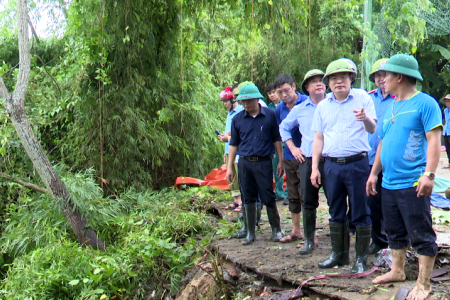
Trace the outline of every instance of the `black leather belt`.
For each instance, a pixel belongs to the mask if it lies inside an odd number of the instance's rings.
[[[256,156],[240,156],[240,158],[253,162],[264,161],[268,160],[272,160],[273,158],[273,156],[271,155],[267,156],[262,156],[264,157]]]
[[[367,152],[363,152],[352,156],[339,158],[331,157],[327,157],[327,159],[328,159],[339,164],[347,164],[353,162],[355,162],[361,160],[367,156]]]

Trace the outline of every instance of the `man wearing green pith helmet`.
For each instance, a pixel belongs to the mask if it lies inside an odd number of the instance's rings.
[[[351,220],[356,227],[356,260],[352,269],[352,273],[363,273],[368,269],[366,264],[370,240],[371,228],[370,212],[364,186],[370,172],[367,153],[370,149],[368,141],[368,133],[373,133],[376,128],[376,114],[372,99],[364,90],[351,88],[356,78],[356,70],[353,63],[346,59],[332,61],[328,66],[322,82],[329,85],[332,92],[317,105],[313,119],[312,128],[315,132],[312,161],[311,184],[318,188],[322,181],[319,165],[322,156],[326,157],[323,170],[325,177],[326,194],[329,204],[330,217],[329,222],[332,247],[332,253],[329,258],[319,263],[319,268],[331,268],[349,263],[349,221],[347,215],[348,206],[352,209]]]
[[[384,81],[386,92],[393,94],[397,97],[391,106],[386,111],[383,118],[379,144],[376,154],[376,158],[366,185],[366,193],[373,195],[381,192],[383,201],[382,206],[384,218],[384,224],[392,254],[392,268],[390,272],[374,279],[373,283],[378,284],[405,280],[404,263],[409,240],[419,255],[419,275],[415,286],[406,299],[411,300],[425,300],[431,291],[430,278],[438,248],[436,242],[436,235],[432,227],[432,220],[430,210],[430,197],[434,184],[435,173],[440,157],[440,137],[442,129],[442,121],[441,112],[436,100],[426,94],[416,91],[416,80],[423,80],[419,70],[418,62],[414,57],[404,54],[396,54],[381,69],[387,72]],[[378,172],[383,171],[382,188],[380,192],[376,190]]]
[[[314,69],[307,72],[301,86],[302,92],[309,97],[298,105],[293,107],[291,111],[280,125],[280,132],[282,139],[289,148],[293,156],[299,162],[299,173],[301,194],[303,199],[303,216],[304,244],[299,250],[299,255],[305,255],[311,253],[317,243],[315,234],[316,210],[319,205],[319,188],[314,187],[311,183],[310,177],[311,173],[313,143],[315,132],[311,130],[311,126],[314,114],[318,104],[326,97],[326,88],[322,81],[322,79],[325,74],[322,70]],[[301,147],[299,148],[294,144],[291,131],[297,127],[302,136]],[[324,160],[322,157],[319,163],[319,167],[322,177],[322,183],[324,183],[323,170]]]

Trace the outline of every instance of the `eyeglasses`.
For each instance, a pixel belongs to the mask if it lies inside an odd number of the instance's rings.
[[[293,89],[291,88],[287,88],[282,90],[281,89],[276,91],[276,92],[279,96],[283,95],[284,94],[282,93],[287,94]]]
[[[350,76],[348,75],[344,75],[340,76],[335,76],[329,77],[329,81],[335,82],[340,81],[344,81],[350,78]]]

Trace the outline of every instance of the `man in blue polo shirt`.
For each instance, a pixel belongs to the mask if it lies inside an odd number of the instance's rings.
[[[292,231],[280,240],[280,242],[285,243],[291,242],[302,238],[302,234],[300,226],[300,216],[302,204],[302,200],[300,188],[299,167],[299,163],[292,155],[288,147],[284,147],[284,165],[286,176],[286,182],[288,193],[288,202],[283,204],[289,204],[289,211],[291,212],[292,224]],[[284,120],[293,108],[294,106],[298,105],[308,98],[296,91],[296,86],[291,75],[287,74],[280,74],[275,80],[274,84],[278,95],[282,101],[276,108],[276,115],[278,126]],[[297,147],[300,147],[301,143],[301,135],[297,127],[292,129],[292,140]]]
[[[311,183],[312,147],[315,134],[311,129],[314,114],[317,106],[326,97],[325,86],[322,81],[322,79],[325,73],[318,69],[314,69],[307,72],[305,76],[301,87],[304,94],[309,96],[304,102],[294,107],[280,125],[280,132],[282,139],[286,144],[293,156],[299,163],[299,170],[301,193],[303,200],[303,214],[304,244],[299,250],[299,254],[303,255],[311,253],[314,248],[316,243],[315,238],[316,209],[319,205],[319,188],[314,187]],[[302,137],[301,148],[298,148],[293,141],[291,132],[298,127]],[[319,168],[322,178],[321,182],[324,183],[323,158],[319,164]]]
[[[332,249],[332,254],[328,259],[319,263],[319,268],[331,268],[335,266],[349,264],[349,240],[347,210],[347,197],[351,212],[352,221],[356,228],[356,260],[352,269],[352,273],[363,273],[368,269],[366,265],[371,234],[371,227],[370,210],[364,188],[364,184],[367,180],[370,171],[367,153],[370,149],[368,141],[368,134],[376,131],[376,114],[373,102],[369,95],[364,90],[350,88],[356,78],[356,71],[351,63],[346,60],[341,59],[331,62],[328,66],[323,81],[328,84],[332,92],[317,105],[313,121],[312,128],[316,133],[313,145],[313,153],[311,179],[312,184],[317,188],[321,182],[321,175],[319,169],[320,157],[326,156],[324,167],[326,193],[329,203],[329,212],[331,217],[329,221]]]
[[[401,281],[405,281],[404,264],[409,239],[419,255],[419,275],[415,286],[406,299],[411,300],[426,300],[431,290],[430,279],[438,249],[436,242],[436,234],[432,227],[432,220],[430,210],[430,196],[434,185],[435,173],[440,157],[440,136],[443,128],[441,112],[436,100],[426,94],[416,91],[416,80],[423,80],[417,61],[414,57],[404,54],[396,54],[382,68],[386,73],[384,80],[386,92],[394,94],[397,98],[385,112],[380,133],[380,141],[376,154],[376,158],[366,186],[366,193],[374,196],[377,192],[376,187],[379,172],[383,170],[382,189],[382,206],[384,218],[384,224],[392,254],[392,268],[389,273],[375,278],[372,282],[376,284]]]
[[[369,144],[372,148],[368,153],[370,168],[374,165],[376,151],[380,140],[379,136],[383,117],[385,110],[392,105],[395,97],[385,91],[384,79],[386,72],[382,70],[383,65],[389,60],[384,58],[376,61],[372,67],[372,70],[369,76],[369,80],[375,83],[378,88],[368,93],[372,98],[375,108],[378,122],[375,133],[369,135]],[[382,226],[383,222],[382,203],[381,192],[376,195],[369,195],[369,203],[371,212],[372,228],[372,241],[369,247],[369,254],[375,254],[381,249],[387,248],[388,242],[384,227]],[[382,172],[378,173],[378,183],[377,190],[381,190]]]
[[[237,114],[234,118],[232,124],[229,154],[229,167],[226,175],[228,182],[233,182],[232,162],[237,154],[239,154],[238,168],[240,185],[244,196],[244,203],[245,211],[244,222],[246,222],[247,232],[247,236],[241,244],[246,245],[253,243],[256,237],[257,201],[259,196],[261,201],[266,207],[268,217],[272,230],[272,241],[278,242],[282,236],[281,225],[273,190],[272,169],[272,160],[275,150],[280,158],[277,168],[277,174],[281,177],[284,173],[283,169],[281,137],[280,136],[275,114],[272,110],[259,104],[258,100],[263,98],[256,86],[252,84],[248,84],[241,88],[237,100],[241,100],[245,110]]]

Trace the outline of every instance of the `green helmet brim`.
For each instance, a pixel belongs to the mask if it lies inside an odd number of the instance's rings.
[[[393,64],[387,64],[383,66],[382,70],[389,72],[391,72],[406,75],[415,78],[420,81],[423,81],[423,78],[419,71],[408,68],[401,66]]]

